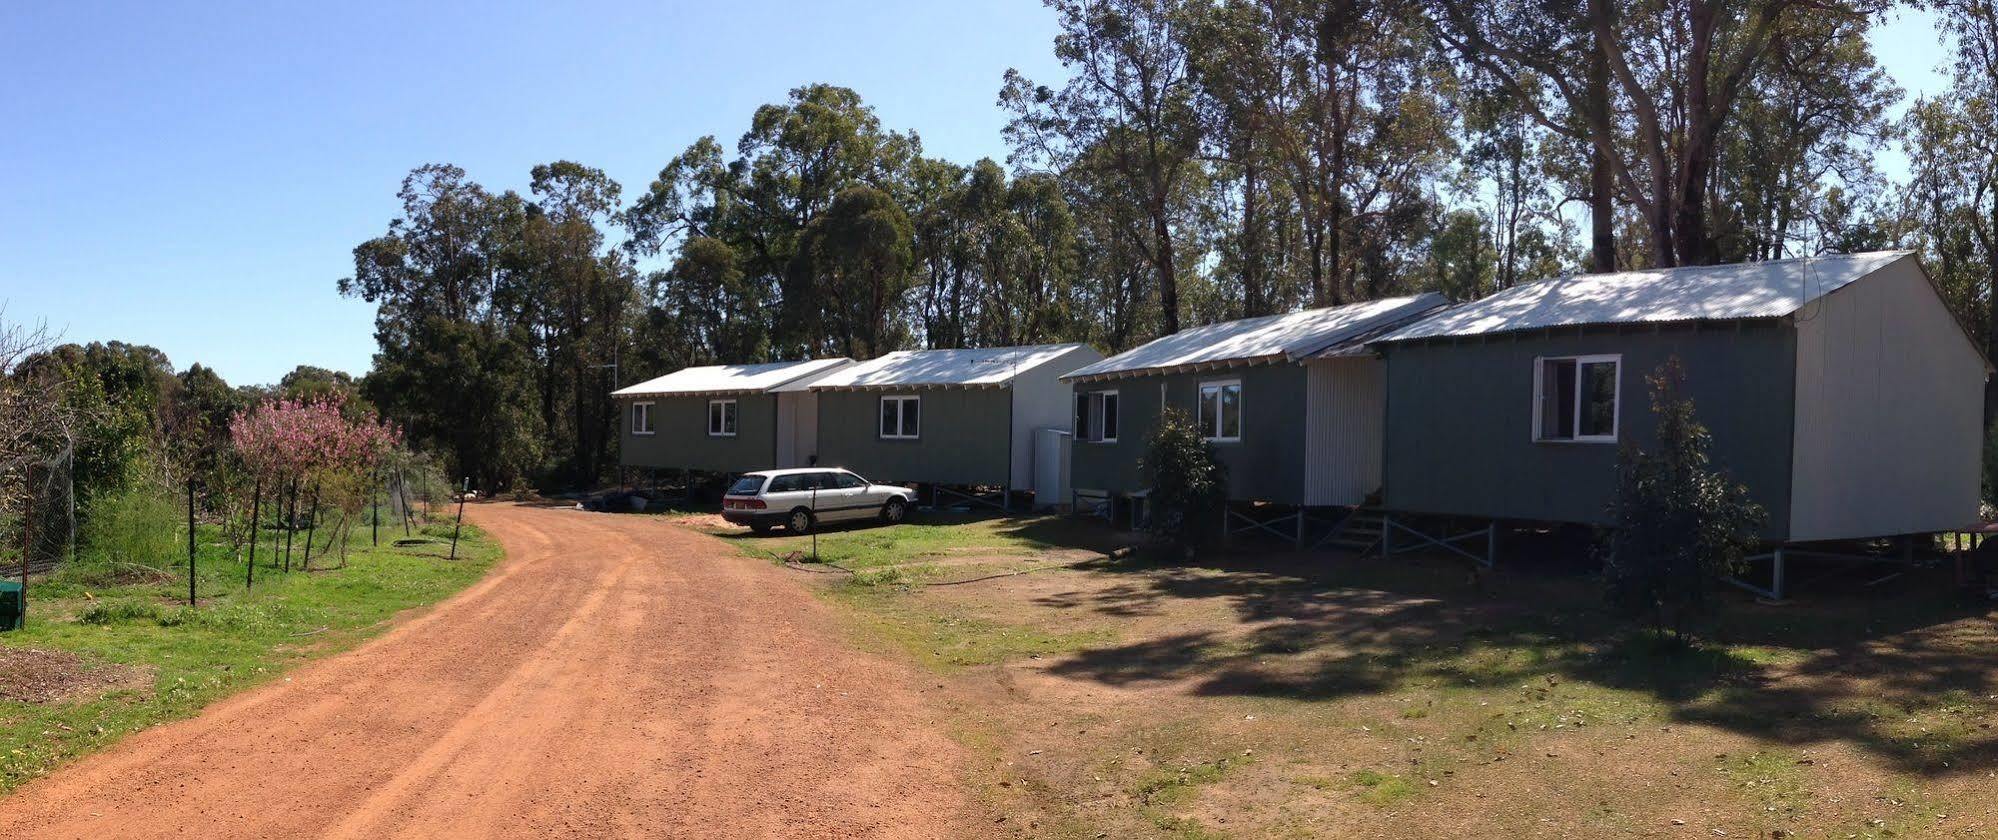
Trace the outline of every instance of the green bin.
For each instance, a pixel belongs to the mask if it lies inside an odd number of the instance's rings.
[[[15,581],[0,581],[0,631],[20,630],[25,615],[25,598],[22,584]]]

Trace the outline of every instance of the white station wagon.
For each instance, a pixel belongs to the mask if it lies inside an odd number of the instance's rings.
[[[846,469],[821,467],[763,471],[744,474],[728,489],[723,500],[723,517],[731,523],[745,524],[758,533],[765,533],[780,524],[795,534],[808,534],[816,524],[876,518],[887,525],[902,521],[915,498],[915,491],[899,486],[874,484]]]

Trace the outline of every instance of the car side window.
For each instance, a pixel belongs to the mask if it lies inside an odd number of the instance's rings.
[[[846,489],[859,488],[864,486],[864,482],[856,476],[850,473],[832,473],[835,482],[835,486],[841,489]]]
[[[775,477],[771,479],[768,492],[774,493],[779,492],[790,492],[805,489],[802,485],[803,476],[794,474]]]

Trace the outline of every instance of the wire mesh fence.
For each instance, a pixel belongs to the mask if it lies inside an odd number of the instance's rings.
[[[0,532],[20,535],[0,553],[8,562],[8,572],[15,574],[44,572],[75,556],[78,545],[78,521],[74,482],[75,453],[73,447],[66,447],[51,456],[30,456],[17,459],[0,470],[18,476],[21,489],[10,509],[0,518],[6,525]]]

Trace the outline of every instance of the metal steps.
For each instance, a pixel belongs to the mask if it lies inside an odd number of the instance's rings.
[[[1349,552],[1359,556],[1370,554],[1380,546],[1386,526],[1384,512],[1376,508],[1362,507],[1356,509],[1346,517],[1326,536],[1317,543],[1316,548],[1329,548]]]

